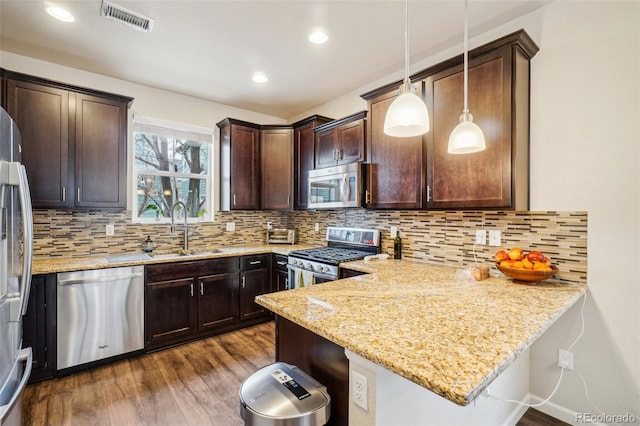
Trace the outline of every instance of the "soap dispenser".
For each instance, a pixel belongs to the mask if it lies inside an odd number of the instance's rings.
[[[145,246],[144,251],[146,253],[151,253],[153,250],[153,242],[150,237],[151,236],[148,236],[145,242]]]

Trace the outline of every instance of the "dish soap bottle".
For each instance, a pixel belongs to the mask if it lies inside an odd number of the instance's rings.
[[[144,250],[145,253],[149,253],[153,252],[153,243],[150,237],[151,236],[148,236],[145,242],[146,244]]]
[[[402,241],[400,235],[400,230],[396,231],[396,235],[394,241],[394,259],[401,259],[402,253]]]

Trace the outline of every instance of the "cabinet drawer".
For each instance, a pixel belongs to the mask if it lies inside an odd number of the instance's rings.
[[[221,258],[193,261],[168,263],[146,266],[146,278],[147,282],[162,281],[184,278],[192,278],[196,276],[212,275],[236,272],[238,269],[238,257]]]
[[[245,256],[240,258],[240,269],[243,271],[267,268],[268,266],[269,254],[263,254],[261,255],[249,256]]]
[[[281,271],[286,271],[287,267],[288,257],[283,255],[274,254],[274,261],[273,266],[274,264],[274,269]]]

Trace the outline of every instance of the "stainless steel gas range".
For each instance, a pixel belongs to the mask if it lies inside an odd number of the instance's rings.
[[[338,276],[340,263],[362,259],[369,255],[376,254],[380,252],[380,231],[374,229],[339,227],[329,226],[327,230],[326,239],[328,246],[308,249],[290,251],[288,259],[289,281],[289,288],[296,288],[336,280]]]

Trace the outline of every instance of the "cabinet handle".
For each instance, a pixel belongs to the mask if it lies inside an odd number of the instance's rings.
[[[202,297],[203,293],[203,283],[204,282],[200,281],[200,294]]]
[[[287,263],[283,261],[278,261],[277,264],[281,266],[285,266]]]
[[[235,207],[236,203],[236,194],[233,194],[233,204]]]
[[[242,275],[241,282],[242,288],[245,288],[245,278],[247,277],[243,276]]]
[[[367,190],[365,190],[365,204],[369,204],[370,202],[370,192]]]
[[[261,263],[261,261],[259,260],[255,261],[250,261],[250,265],[256,265]]]
[[[81,200],[80,193],[80,189],[78,186],[77,191],[77,202],[80,202]]]
[[[285,278],[285,289],[288,290],[289,288],[289,282],[288,278]]]
[[[66,202],[66,187],[62,187],[62,202]]]
[[[194,287],[192,282],[190,285],[190,294],[192,298],[194,295]]]
[[[344,157],[344,149],[340,148],[338,151],[338,160],[342,160]]]
[[[287,195],[287,203],[286,203],[288,207],[290,204],[290,195]]]
[[[427,201],[428,203],[431,199],[431,194],[430,196],[431,189],[429,185],[427,187]]]

